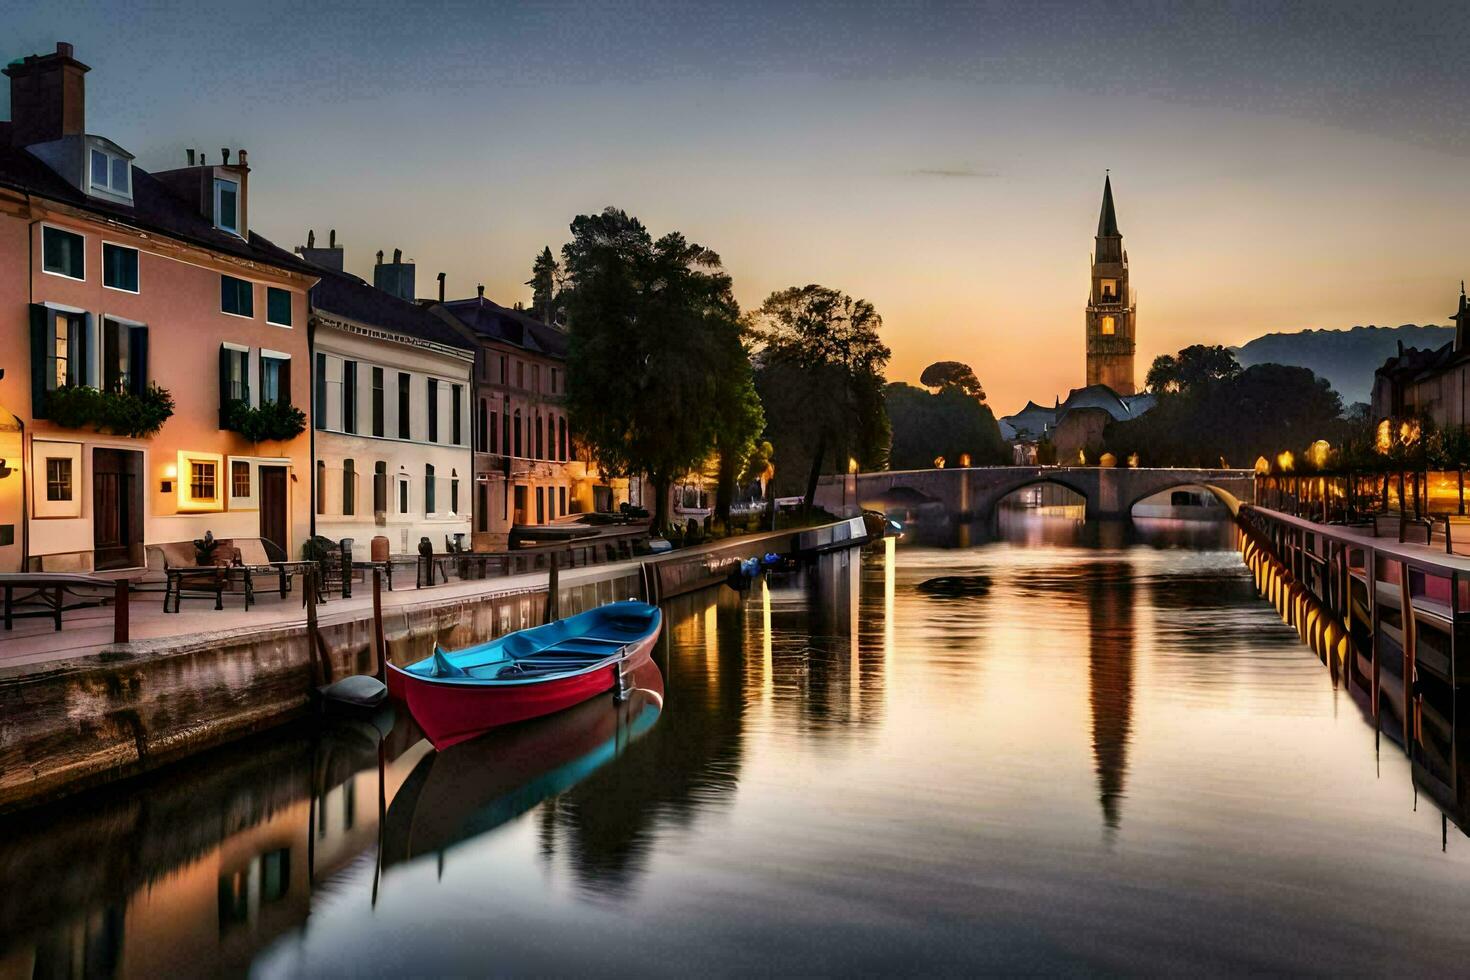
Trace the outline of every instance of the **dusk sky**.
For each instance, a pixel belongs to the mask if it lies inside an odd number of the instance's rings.
[[[598,4],[68,3],[12,6],[4,17],[5,61],[72,41],[88,75],[88,127],[134,152],[147,170],[184,165],[184,147],[249,149],[252,228],[287,248],[336,227],[351,271],[370,277],[374,251],[398,248],[418,263],[419,295],[432,295],[435,273],[446,271],[451,295],[471,295],[478,281],[502,304],[527,299],[530,261],[543,246],[561,247],[571,217],[612,204],[636,214],[657,234],[674,228],[721,253],[746,308],[780,287],[817,281],[874,301],[894,353],[889,378],[911,380],[938,358],[972,363],[1000,415],[1083,384],[1083,309],[1103,175],[1109,167],[1138,300],[1138,377],[1155,355],[1195,342],[1236,344],[1270,331],[1446,321],[1470,264],[1465,244],[1470,205],[1470,5],[1017,3],[729,4],[627,2]]]

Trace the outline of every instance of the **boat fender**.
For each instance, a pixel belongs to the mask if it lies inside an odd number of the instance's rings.
[[[460,677],[467,676],[466,671],[449,661],[442,651],[436,647],[433,656],[433,677]]]

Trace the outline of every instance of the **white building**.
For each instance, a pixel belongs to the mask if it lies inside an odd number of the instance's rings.
[[[401,297],[341,272],[342,252],[334,236],[329,248],[299,248],[304,257],[326,270],[311,294],[315,533],[333,540],[353,538],[355,557],[366,557],[373,537],[387,537],[390,554],[415,554],[421,538],[428,538],[437,553],[455,538],[469,545],[473,486],[470,403],[474,345],[438,317],[413,302],[413,265],[398,261],[385,265],[380,257],[374,280],[399,292]]]

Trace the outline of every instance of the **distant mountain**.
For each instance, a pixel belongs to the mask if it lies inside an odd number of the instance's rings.
[[[1270,363],[1307,367],[1320,377],[1326,378],[1343,399],[1344,406],[1370,400],[1374,371],[1396,352],[1399,341],[1406,347],[1437,349],[1454,339],[1454,327],[1448,326],[1406,324],[1398,327],[1356,326],[1348,330],[1308,330],[1292,333],[1274,333],[1259,337],[1233,350],[1242,366]]]

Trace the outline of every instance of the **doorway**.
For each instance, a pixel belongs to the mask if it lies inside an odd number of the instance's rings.
[[[143,552],[142,455],[140,451],[97,448],[93,453],[93,502],[94,570],[107,570],[142,567],[144,560]]]
[[[258,469],[259,493],[259,533],[261,538],[274,544],[285,559],[290,557],[289,540],[288,474],[286,466],[260,465]]]

